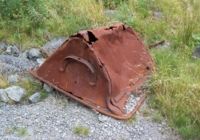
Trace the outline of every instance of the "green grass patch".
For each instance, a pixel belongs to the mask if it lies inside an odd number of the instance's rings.
[[[85,127],[81,125],[77,125],[74,129],[73,132],[78,135],[83,136],[88,136],[90,132],[89,128],[87,127]]]
[[[42,46],[45,42],[53,37],[58,36],[67,36],[72,34],[82,29],[88,28],[92,26],[96,26],[104,24],[106,20],[104,13],[103,2],[97,2],[94,0],[77,0],[73,1],[69,0],[59,0],[55,1],[51,0],[26,0],[28,1],[20,0],[7,0],[5,1],[0,1],[0,40],[4,40],[10,43],[17,43],[21,45],[23,49],[33,47],[38,47]]]

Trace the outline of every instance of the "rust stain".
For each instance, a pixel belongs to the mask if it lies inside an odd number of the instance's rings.
[[[138,110],[145,98],[145,95],[139,100],[135,108],[131,112],[127,113],[125,111],[125,105],[131,93],[135,93],[144,82],[153,69],[153,62],[151,57],[141,41],[139,39],[136,34],[131,28],[122,24],[118,24],[107,28],[104,27],[80,32],[72,36],[61,45],[58,50],[47,59],[43,65],[31,71],[32,75],[70,97],[102,113],[118,119],[128,119]]]

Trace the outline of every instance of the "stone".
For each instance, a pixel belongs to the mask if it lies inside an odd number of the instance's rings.
[[[36,60],[39,66],[40,66],[44,63],[46,59],[43,58],[39,58]]]
[[[36,48],[33,48],[29,50],[27,56],[28,58],[32,60],[36,60],[37,58],[41,58],[42,56],[42,54],[40,50]]]
[[[35,93],[29,97],[29,101],[32,103],[36,103],[40,101],[41,97],[41,93],[39,92],[37,92]]]
[[[18,86],[12,86],[7,88],[6,87],[5,91],[10,99],[16,102],[20,102],[22,98],[26,95],[26,93],[24,89]]]
[[[20,52],[18,48],[16,47],[18,46],[13,45],[9,45],[6,50],[5,53],[5,54],[12,55],[16,57],[18,57]]]
[[[192,57],[196,59],[198,58],[199,60],[200,56],[200,44],[199,46],[195,48],[192,54]]]
[[[117,10],[114,10],[108,9],[104,11],[105,15],[109,17],[112,17],[116,15],[117,14]]]
[[[104,115],[99,114],[98,116],[98,120],[101,122],[106,122],[108,119],[108,117]]]
[[[8,78],[8,82],[12,84],[15,83],[17,83],[19,80],[19,75],[15,74],[13,75],[9,75]]]
[[[22,58],[23,58],[27,59],[28,57],[28,50],[25,51],[21,53],[20,53],[19,57]]]
[[[0,53],[6,50],[7,47],[5,43],[4,42],[0,42]]]
[[[0,101],[2,101],[6,103],[9,102],[9,99],[4,89],[0,89]]]
[[[153,15],[156,19],[161,19],[163,17],[163,13],[159,11],[155,11],[154,10]]]
[[[44,84],[43,87],[44,90],[49,93],[53,91],[53,88],[46,84]]]
[[[57,49],[58,48],[62,45],[62,43],[68,38],[64,37],[57,37],[59,38],[55,38],[48,42],[42,47],[42,51],[49,56],[54,53]]]

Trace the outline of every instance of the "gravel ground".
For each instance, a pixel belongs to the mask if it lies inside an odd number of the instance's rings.
[[[7,104],[0,102],[0,140],[19,140],[23,139],[27,140],[59,140],[63,139],[76,140],[87,139],[91,140],[95,139],[100,140],[108,139],[113,140],[123,140],[121,139],[130,140],[178,140],[181,138],[177,135],[169,128],[164,120],[160,122],[155,122],[153,118],[156,112],[149,109],[145,103],[140,112],[137,113],[135,117],[127,121],[122,121],[111,118],[100,114],[72,100],[61,94],[62,95],[53,92],[44,100],[35,104],[17,104],[13,105]],[[26,52],[22,53],[19,52],[19,58],[11,55],[5,55],[0,53],[0,74],[5,75],[16,74],[23,72],[27,72],[30,68],[34,67],[36,62],[28,59],[27,58]],[[54,52],[56,48],[55,46],[59,46],[64,39],[62,37],[53,40],[44,45],[43,50],[48,54]],[[126,107],[127,111],[129,111],[130,107],[135,106],[135,102],[138,98],[133,96],[130,103]],[[0,43],[0,49],[4,51],[6,50],[6,44]]]
[[[62,95],[55,94],[51,94],[44,100],[36,104],[22,105],[10,105],[2,103],[0,105],[0,138],[4,140],[5,139],[11,140],[26,139],[42,139],[46,140],[53,139],[51,140],[70,139],[70,140],[77,139],[88,139],[90,140],[97,139],[101,140],[106,139],[120,139],[144,140],[177,140],[181,138],[173,132],[167,125],[165,121],[157,123],[152,120],[152,114],[147,116],[143,115],[142,111],[136,115],[135,119],[127,121],[122,121],[111,118],[100,114],[72,100],[70,100],[66,97]],[[81,126],[89,130],[89,134],[86,136],[80,136],[73,131],[76,127]],[[148,109],[147,105],[142,106],[142,110]]]

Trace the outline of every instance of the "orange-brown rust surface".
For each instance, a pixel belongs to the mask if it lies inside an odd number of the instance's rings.
[[[120,119],[126,119],[132,116],[140,106],[144,100],[144,96],[139,100],[136,107],[133,111],[126,113],[125,109],[125,105],[131,93],[136,92],[144,82],[153,69],[153,62],[148,52],[145,48],[143,44],[138,38],[135,32],[129,27],[122,24],[117,25],[106,28],[99,28],[80,32],[66,40],[58,50],[45,61],[45,63],[38,68],[31,71],[32,74],[43,82],[47,83],[63,93],[92,108],[104,114]]]

